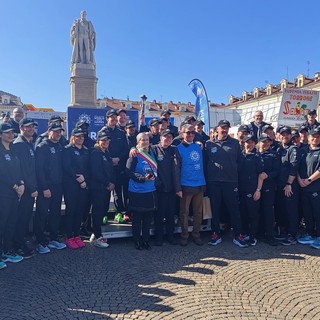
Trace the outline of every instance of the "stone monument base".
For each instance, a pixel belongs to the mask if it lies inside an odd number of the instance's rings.
[[[96,78],[96,74],[95,65],[91,64],[84,64],[79,63],[71,65],[71,69],[70,85],[71,87],[71,102],[69,106],[74,107],[96,108],[96,101],[97,83],[98,79]]]

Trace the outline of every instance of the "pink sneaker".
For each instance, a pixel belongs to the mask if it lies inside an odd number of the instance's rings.
[[[66,240],[66,244],[68,248],[73,249],[78,249],[79,247],[76,241],[75,242],[75,238],[69,238]]]
[[[79,248],[85,247],[85,243],[83,242],[79,236],[77,237],[72,238],[74,239],[74,241]]]

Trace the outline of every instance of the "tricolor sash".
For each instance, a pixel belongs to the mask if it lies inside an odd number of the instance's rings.
[[[137,150],[137,155],[139,156],[148,163],[153,172],[156,177],[157,175],[157,163],[156,161],[148,152]]]

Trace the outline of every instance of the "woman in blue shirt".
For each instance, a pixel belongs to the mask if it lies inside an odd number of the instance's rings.
[[[141,250],[143,249],[150,250],[149,238],[152,215],[157,208],[157,203],[155,182],[157,175],[157,164],[153,153],[150,147],[149,135],[144,132],[137,135],[137,150],[136,157],[130,157],[127,162],[126,169],[127,174],[130,179],[128,188],[129,194],[129,202],[128,206],[133,215],[132,220],[132,226],[133,238],[136,250]],[[141,242],[140,235],[142,231],[142,240]]]

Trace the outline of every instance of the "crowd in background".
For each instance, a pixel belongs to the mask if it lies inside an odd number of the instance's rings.
[[[161,246],[165,240],[172,245],[188,246],[189,240],[189,222],[192,215],[192,241],[197,245],[204,245],[200,234],[203,217],[203,207],[204,195],[209,197],[212,211],[211,226],[212,234],[209,244],[215,246],[222,242],[221,223],[233,229],[233,243],[240,247],[255,246],[260,238],[272,245],[292,245],[298,242],[320,249],[320,129],[315,110],[309,110],[306,122],[296,130],[282,125],[275,129],[263,121],[263,113],[257,110],[251,124],[239,126],[236,139],[229,135],[230,122],[222,119],[214,129],[212,137],[207,136],[203,130],[205,123],[189,115],[178,128],[170,123],[170,111],[163,111],[160,118],[154,118],[146,125],[144,115],[140,116],[139,130],[134,122],[126,117],[126,110],[109,110],[106,114],[106,125],[98,132],[96,142],[89,137],[89,124],[79,120],[71,133],[69,142],[63,134],[62,119],[55,114],[49,119],[47,131],[39,135],[35,133],[36,123],[33,119],[25,118],[21,107],[13,110],[13,119],[6,112],[0,124],[0,240],[0,269],[5,268],[7,262],[19,262],[35,254],[26,237],[36,204],[33,227],[36,243],[36,251],[41,254],[66,248],[77,249],[84,247],[82,233],[91,232],[90,240],[96,247],[105,248],[110,245],[100,230],[106,220],[112,194],[116,209],[114,221],[120,223],[132,222],[134,247],[138,250],[150,250],[150,229],[153,220],[155,233],[154,246]],[[62,198],[66,206],[63,228],[66,238],[63,242],[60,236]],[[181,228],[179,243],[174,236],[176,214]],[[303,223],[304,231],[299,228]]]

